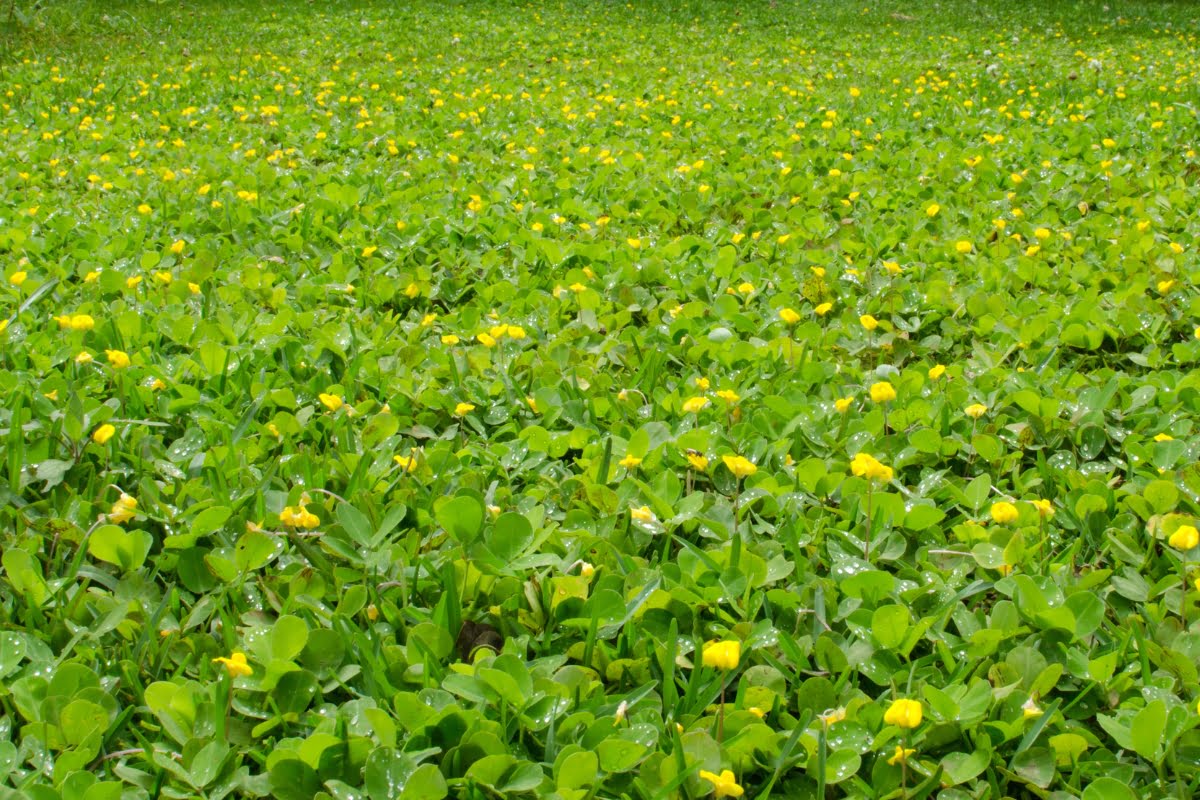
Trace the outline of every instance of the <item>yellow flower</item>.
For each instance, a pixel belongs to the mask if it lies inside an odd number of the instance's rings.
[[[905,763],[909,757],[915,753],[915,749],[902,747],[901,745],[897,745],[894,754],[888,760],[888,764],[894,766]]]
[[[129,356],[124,351],[116,350],[106,350],[106,355],[109,365],[114,369],[124,369],[129,367],[131,363]]]
[[[844,414],[850,407],[854,400],[853,396],[845,396],[847,397],[840,398],[834,401],[834,404],[837,411]]]
[[[729,671],[737,668],[740,662],[741,648],[741,641],[732,640],[708,643],[704,645],[702,653],[702,662],[705,667],[712,667],[724,671]]]
[[[891,383],[887,381],[880,381],[871,385],[869,392],[872,401],[878,403],[889,402],[895,400],[897,396],[895,389]]]
[[[740,455],[724,455],[721,460],[727,468],[736,478],[741,479],[754,475],[757,471],[757,466],[752,462]]]
[[[638,508],[630,508],[631,518],[635,521],[645,523],[649,523],[654,522],[656,518],[653,512],[646,506],[644,505]]]
[[[884,261],[882,265],[890,274],[898,274],[902,272],[902,269],[898,263],[894,261]]]
[[[317,527],[320,523],[319,518],[313,513],[308,511],[303,502],[296,507],[286,506],[279,515],[281,523],[287,527],[312,529]]]
[[[1043,715],[1044,711],[1039,707],[1037,705],[1033,697],[1031,697],[1022,705],[1023,719],[1035,718]]]
[[[184,250],[185,246],[185,240],[175,240],[170,247],[171,253],[178,255]]]
[[[1159,442],[1172,441],[1173,437],[1165,433],[1159,433],[1153,437],[1155,442]]]
[[[874,331],[878,326],[878,320],[871,315],[867,314],[860,316],[859,320],[862,326],[868,331]]]
[[[942,377],[946,371],[945,365],[937,364],[928,370],[928,376],[930,380],[936,380]]]
[[[524,398],[525,402],[532,412],[539,413],[539,408],[536,399],[532,396],[527,396]]]
[[[958,253],[963,254],[968,254],[973,250],[973,246],[971,242],[965,240],[961,240],[956,243],[955,248]]]
[[[643,459],[632,455],[627,455],[619,461],[620,466],[624,467],[627,469],[633,469],[642,463]]]
[[[428,313],[423,316],[421,323],[420,322],[421,327],[428,327],[432,325],[436,320],[438,315],[435,313]]]
[[[885,465],[869,454],[864,452],[859,452],[853,458],[850,465],[851,471],[853,475],[870,479],[878,479],[884,482],[890,482],[894,476],[894,472],[892,468]]]
[[[367,258],[374,254],[378,250],[378,246],[373,245],[369,246],[365,246],[361,253],[361,257]]]
[[[744,794],[744,789],[736,783],[734,773],[730,770],[724,770],[719,775],[702,769],[699,773],[699,777],[710,782],[713,786],[714,796],[719,799],[729,797],[735,798],[740,797]]]
[[[832,310],[833,304],[830,302],[826,302],[818,305],[814,308],[814,313],[822,317]]]
[[[740,396],[732,390],[724,389],[716,391],[716,395],[723,400],[729,403],[735,403],[740,400]]]
[[[1036,499],[1031,501],[1031,503],[1038,511],[1040,517],[1044,519],[1052,518],[1054,516],[1055,512],[1050,500],[1046,499]]]
[[[753,284],[747,282],[743,282],[737,286],[737,291],[742,294],[749,294],[753,292],[754,288]]]
[[[456,335],[452,334],[441,335],[440,340],[442,344],[450,346],[456,345],[460,342],[460,338]]]
[[[1174,242],[1169,243],[1169,247],[1174,254],[1182,254],[1184,251],[1184,247],[1178,243]]]
[[[142,203],[137,207],[137,211],[139,214],[146,215],[150,214],[153,211],[150,205]]]
[[[212,659],[212,663],[219,663],[223,665],[231,678],[235,678],[243,676],[249,677],[253,674],[252,668],[248,665],[246,657],[244,653],[239,651],[234,651],[229,658],[223,657],[219,657]]]
[[[697,413],[709,404],[708,398],[701,396],[696,396],[685,401],[682,406],[683,411],[689,413]]]
[[[119,498],[112,506],[108,515],[108,520],[113,523],[117,524],[121,524],[135,517],[138,501],[133,497],[126,493],[122,492]]]
[[[69,317],[67,321],[66,325],[70,330],[78,332],[84,332],[92,330],[95,325],[95,321],[90,315],[84,314],[77,314]]]
[[[394,462],[405,472],[413,472],[417,467],[417,461],[416,454],[414,453],[407,456],[403,455],[395,455],[393,458]]]
[[[1006,501],[1000,501],[993,504],[990,509],[990,514],[993,521],[999,524],[1005,524],[1015,521],[1018,517],[1018,511],[1015,505]]]
[[[926,208],[926,215],[931,218],[936,217],[940,210],[940,206],[936,203],[933,203]]]
[[[507,328],[507,335],[514,340],[524,339],[527,335],[525,330],[519,326],[509,325]]]
[[[760,719],[764,718],[766,714],[764,710],[758,707],[750,707],[746,710]]]
[[[636,249],[640,249],[641,245],[641,240],[638,238],[627,238],[627,243],[631,248]]]
[[[172,273],[168,271],[159,271],[152,274],[156,281],[157,281],[165,286],[169,286],[173,282],[174,278]]]
[[[1160,294],[1166,294],[1175,284],[1175,280],[1162,280],[1157,283],[1157,289]]]
[[[455,405],[454,415],[461,418],[468,414],[476,408],[473,404],[465,402],[461,402]]]
[[[978,419],[984,415],[988,410],[987,406],[979,403],[975,403],[966,407],[964,411],[965,414],[973,419]]]
[[[691,467],[697,470],[702,471],[706,470],[709,464],[709,459],[703,454],[697,451],[690,450],[685,453],[688,462]]]
[[[331,412],[335,412],[341,408],[344,404],[344,400],[341,396],[327,393],[320,393],[318,396],[319,401]]]
[[[800,316],[796,311],[789,307],[785,307],[778,312],[779,316],[786,324],[791,325],[799,321]]]
[[[476,339],[480,343],[489,348],[496,346],[496,339],[489,334],[485,332],[477,335]]]
[[[846,719],[846,710],[843,706],[825,712],[818,717],[826,729],[837,723]]]
[[[917,727],[921,724],[923,716],[923,708],[919,701],[901,698],[894,701],[884,714],[884,723],[890,725],[894,725],[906,729],[912,729]]]
[[[201,288],[199,284],[192,282],[187,283],[190,294],[198,294],[201,292]]]
[[[416,282],[411,282],[405,287],[404,293],[408,298],[413,299],[420,295],[420,287]]]
[[[134,289],[142,282],[143,278],[140,276],[132,276],[126,279],[126,288],[130,289]]]
[[[1168,541],[1169,545],[1174,548],[1181,550],[1190,550],[1196,547],[1200,542],[1200,534],[1195,526],[1189,525],[1182,525],[1173,532]]]
[[[86,351],[82,351],[74,359],[76,364],[86,364],[90,363],[94,360],[92,355]]]
[[[28,276],[26,271],[17,271],[12,274],[9,279],[11,284],[19,287],[26,281]]]
[[[114,436],[116,431],[114,426],[106,423],[97,428],[92,435],[93,441],[100,445],[104,445]]]

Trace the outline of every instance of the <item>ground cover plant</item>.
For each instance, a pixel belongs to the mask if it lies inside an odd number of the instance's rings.
[[[1198,263],[1200,46],[1197,6],[1184,3],[838,2],[234,3],[15,3],[0,40],[0,798],[563,798],[1189,798],[1200,785],[1200,540]]]

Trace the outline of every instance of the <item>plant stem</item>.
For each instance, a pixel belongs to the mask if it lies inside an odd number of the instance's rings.
[[[1185,631],[1188,625],[1187,612],[1187,584],[1186,567],[1181,564],[1181,568],[1180,572],[1181,578],[1181,592],[1180,611],[1183,627]]]
[[[868,485],[866,507],[866,534],[863,554],[864,560],[869,560],[871,547],[873,522],[872,503],[873,487],[874,483],[873,479],[868,478]]]
[[[723,738],[723,726],[725,711],[725,696],[726,684],[722,676],[722,685],[720,699],[720,703],[718,711],[717,730],[716,742],[720,748]]]

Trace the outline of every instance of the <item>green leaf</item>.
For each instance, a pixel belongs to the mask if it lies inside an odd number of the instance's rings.
[[[283,759],[274,763],[269,772],[269,780],[272,794],[280,800],[312,800],[322,784],[315,770],[299,759]]]
[[[1081,800],[1137,800],[1137,795],[1124,783],[1112,778],[1101,777],[1092,781],[1083,791]]]
[[[368,547],[373,538],[373,527],[366,516],[348,503],[340,503],[337,508],[336,514],[338,522],[355,543],[362,547]]]
[[[1179,491],[1173,483],[1163,480],[1156,480],[1149,483],[1143,491],[1143,496],[1157,514],[1165,514],[1175,509],[1179,496]]]
[[[942,759],[941,764],[945,772],[946,783],[950,785],[958,785],[971,780],[981,774],[987,768],[991,754],[985,750],[978,750],[971,753],[950,753]]]
[[[964,497],[968,507],[972,513],[978,515],[988,499],[991,488],[991,480],[989,475],[985,474],[977,477],[970,482],[964,490]]]
[[[533,541],[533,528],[527,519],[521,514],[510,512],[499,515],[485,539],[486,547],[503,562],[510,562],[522,555]]]
[[[481,530],[484,517],[484,507],[482,502],[473,495],[464,495],[460,494],[439,506],[434,514],[438,522],[455,540],[464,545],[469,544],[477,538]]]
[[[436,765],[427,763],[417,767],[405,782],[399,800],[442,800],[449,795],[449,789],[445,779]],[[511,791],[519,791],[518,788]],[[520,785],[519,782],[513,785]]]
[[[248,531],[238,538],[235,548],[235,563],[238,569],[243,572],[255,571],[265,566],[283,551],[283,542],[278,538],[259,531]]]
[[[110,524],[102,526],[93,531],[88,541],[88,552],[92,557],[118,567],[124,572],[128,573],[141,567],[150,551],[153,541],[149,533],[139,529],[125,530],[119,526]]]
[[[872,616],[872,634],[880,646],[888,650],[895,650],[902,644],[909,627],[911,619],[911,614],[907,608],[897,605],[885,605],[875,610]]]
[[[203,510],[193,519],[190,528],[190,533],[195,537],[208,535],[222,529],[232,512],[228,506],[214,506]]]
[[[1161,700],[1154,700],[1148,704],[1134,716],[1130,729],[1130,736],[1134,750],[1145,759],[1157,763],[1163,744],[1162,738],[1166,726],[1167,714],[1165,703]]]
[[[1023,779],[1029,783],[1044,789],[1048,787],[1055,777],[1056,773],[1055,759],[1049,748],[1032,748],[1016,755],[1013,759],[1011,766],[1012,770]]]
[[[308,627],[304,620],[298,617],[290,615],[285,615],[276,620],[270,631],[268,638],[270,658],[282,661],[291,661],[303,650],[308,639],[309,632]]]

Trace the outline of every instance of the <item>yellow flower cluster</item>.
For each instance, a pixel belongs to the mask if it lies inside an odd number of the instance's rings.
[[[290,506],[284,508],[280,515],[280,522],[287,527],[294,528],[313,529],[320,525],[320,519],[314,514],[308,510],[303,502],[294,507]]]
[[[883,464],[870,454],[864,452],[860,452],[853,457],[850,466],[852,474],[856,476],[879,480],[883,482],[890,482],[895,475],[892,468]]]

